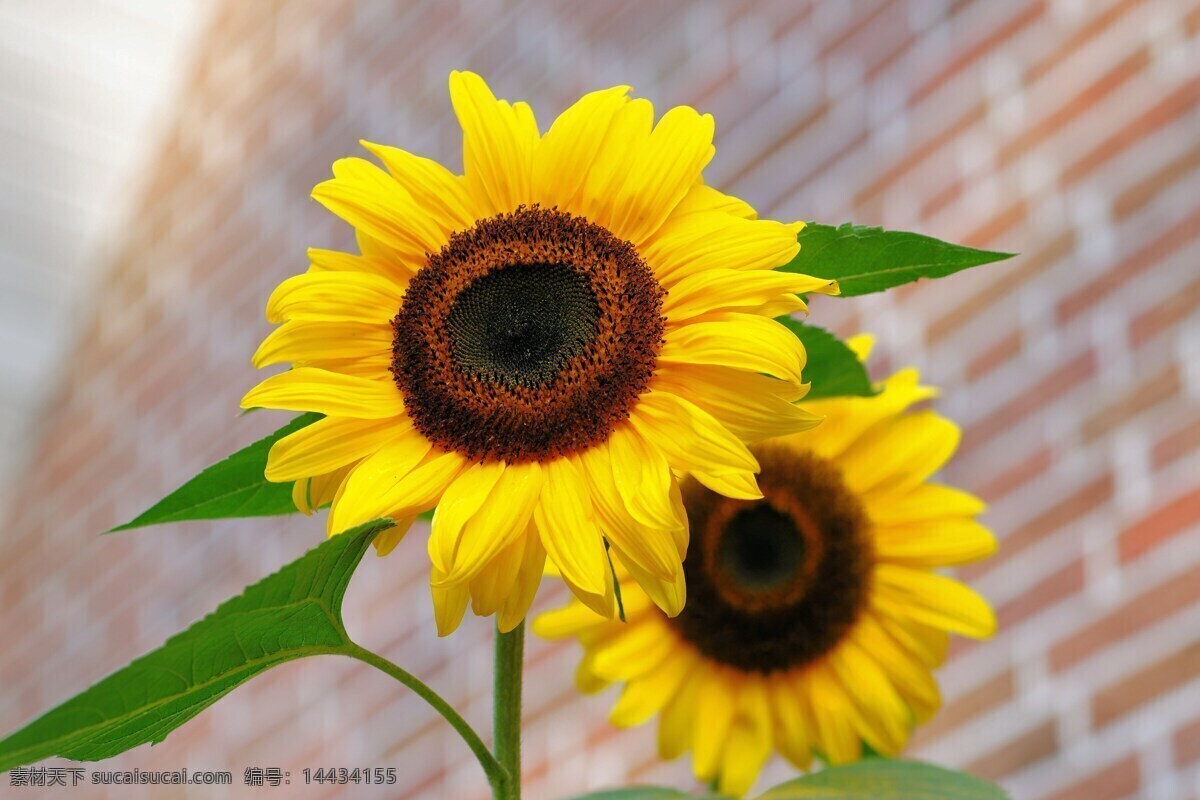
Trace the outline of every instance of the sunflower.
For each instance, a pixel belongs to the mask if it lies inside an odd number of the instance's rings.
[[[720,496],[689,479],[682,491],[694,538],[684,565],[690,595],[684,611],[673,619],[665,616],[634,586],[622,592],[627,624],[601,619],[575,603],[535,619],[534,631],[549,638],[577,636],[586,651],[576,676],[582,689],[595,692],[615,681],[626,684],[610,716],[619,727],[640,724],[659,713],[658,744],[662,758],[674,758],[691,749],[696,776],[733,795],[747,792],[774,748],[803,770],[815,754],[835,765],[860,758],[863,743],[885,755],[899,754],[914,723],[929,719],[941,701],[932,672],[944,659],[950,632],[980,638],[992,635],[996,622],[988,604],[970,589],[934,570],[983,558],[995,551],[994,536],[974,520],[984,504],[965,492],[926,481],[952,455],[960,435],[954,424],[930,411],[906,412],[909,405],[933,395],[910,369],[890,377],[875,397],[828,399],[809,404],[827,420],[813,431],[755,445],[764,497],[755,501]],[[869,342],[859,338],[854,344],[864,354]]]
[[[467,605],[509,631],[524,618],[548,559],[584,605],[610,618],[614,614],[613,557],[669,616],[678,614],[686,598],[682,562],[689,535],[678,482],[687,475],[726,497],[757,499],[757,461],[744,442],[810,428],[819,419],[792,404],[805,393],[803,347],[773,316],[804,309],[801,293],[838,291],[833,282],[773,270],[796,255],[798,224],[759,220],[748,204],[704,185],[700,173],[713,155],[713,119],[686,107],[672,108],[655,123],[652,106],[621,86],[585,95],[541,134],[529,105],[497,100],[479,75],[455,71],[450,78],[450,98],[464,134],[464,175],[393,147],[362,142],[386,169],[359,158],[340,159],[312,197],[355,228],[360,253],[310,250],[310,270],[283,282],[268,300],[267,319],[278,324],[253,357],[257,367],[290,362],[293,368],[266,379],[244,397],[242,406],[320,412],[325,418],[278,441],[269,452],[267,479],[295,482],[295,504],[306,513],[328,503],[331,535],[373,518],[390,517],[398,524],[376,541],[381,556],[394,548],[417,515],[436,506],[428,546],[436,620],[442,636],[458,627]]]

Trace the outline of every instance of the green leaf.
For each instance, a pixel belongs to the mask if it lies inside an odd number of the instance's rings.
[[[616,789],[604,790],[574,797],[570,800],[680,800],[684,798],[694,800],[695,796],[683,791],[671,788],[647,786],[643,787],[629,787]]]
[[[999,787],[970,775],[919,762],[876,758],[869,758],[853,764],[829,768],[776,786],[760,796],[759,800],[1008,800],[1008,796]]]
[[[282,515],[298,512],[291,498],[292,484],[268,482],[264,475],[268,452],[276,441],[320,419],[320,414],[306,412],[278,430],[204,470],[131,521],[110,529],[109,533],[162,523],[191,520]]]
[[[0,742],[0,772],[54,756],[87,761],[105,759],[147,742],[156,743],[246,680],[269,668],[300,657],[345,652],[352,646],[341,620],[341,606],[348,581],[374,536],[392,524],[390,520],[373,520],[330,539],[272,575],[251,586],[182,633],[39,718]]]
[[[791,329],[804,344],[807,354],[807,361],[804,371],[804,379],[812,384],[805,400],[844,396],[870,397],[876,394],[865,368],[856,355],[846,344],[831,333],[820,327],[802,323],[787,317],[782,317],[777,320]]]
[[[846,224],[837,227],[813,223],[806,226],[797,237],[802,247],[796,257],[781,269],[838,281],[843,298],[877,292],[922,278],[940,278],[968,268],[1012,258],[1014,254],[973,249],[913,233]]]

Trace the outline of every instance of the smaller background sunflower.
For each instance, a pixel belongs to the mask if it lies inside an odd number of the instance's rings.
[[[627,624],[601,619],[577,601],[537,618],[534,631],[548,638],[578,636],[585,652],[576,676],[581,689],[592,693],[616,681],[626,684],[610,716],[619,727],[640,724],[659,714],[659,755],[670,759],[692,750],[695,775],[734,795],[746,793],[774,749],[802,769],[810,768],[814,755],[834,765],[860,758],[864,743],[881,754],[899,755],[914,724],[928,720],[941,704],[932,671],[943,662],[951,633],[984,638],[995,632],[995,616],[985,600],[969,588],[935,570],[984,558],[996,550],[993,535],[973,519],[985,506],[969,493],[927,481],[950,458],[960,439],[957,426],[930,410],[908,411],[909,407],[936,394],[907,369],[885,381],[876,397],[831,399],[810,404],[827,421],[812,431],[760,444],[754,450],[764,470],[758,478],[765,497],[752,501],[723,498],[691,481],[683,493],[694,536],[684,565],[689,589],[688,603],[678,618],[666,618],[630,580],[623,583]],[[861,336],[851,342],[862,360],[870,350],[870,339]]]

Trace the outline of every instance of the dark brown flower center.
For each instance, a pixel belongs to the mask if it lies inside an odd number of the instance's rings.
[[[533,461],[550,459],[603,442],[649,384],[663,337],[662,289],[633,246],[583,218],[534,206],[480,221],[469,230],[455,234],[411,281],[394,322],[393,375],[416,427],[435,444],[477,460]]]
[[[694,540],[684,564],[689,596],[684,611],[670,622],[679,633],[709,658],[745,671],[768,673],[809,663],[828,653],[851,628],[867,602],[873,555],[868,527],[860,504],[845,486],[834,463],[778,445],[767,445],[754,448],[763,470],[758,478],[765,497],[757,501],[739,501],[720,496],[690,481],[685,488],[684,497]]]

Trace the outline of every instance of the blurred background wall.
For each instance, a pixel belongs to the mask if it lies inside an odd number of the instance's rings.
[[[985,497],[1003,548],[994,560],[964,572],[998,606],[1002,630],[991,642],[957,645],[941,676],[947,704],[910,753],[997,779],[1018,799],[1200,798],[1200,275],[1200,4],[1194,0],[1062,0],[863,2],[266,2],[158,3],[6,3],[1,11],[0,284],[3,288],[5,521],[0,539],[0,728],[8,732],[142,652],[322,539],[322,523],[306,519],[183,524],[98,538],[207,464],[281,424],[280,414],[237,415],[239,396],[258,379],[248,359],[267,329],[262,308],[275,283],[305,268],[305,247],[350,247],[350,231],[307,198],[336,157],[359,153],[358,138],[390,143],[459,167],[461,139],[445,91],[450,68],[480,70],[502,97],[531,100],[543,126],[583,91],[627,81],[661,108],[687,103],[717,116],[717,153],[708,180],[751,201],[765,217],[879,224],[1023,254],[1011,262],[881,296],[814,303],[813,320],[849,333],[867,329],[880,335],[875,376],[911,363],[947,390],[936,405],[966,429],[961,453],[943,477]],[[337,789],[298,786],[303,767],[397,766],[415,798],[483,798],[487,786],[467,750],[425,706],[364,665],[322,659],[288,665],[236,692],[158,746],[122,755],[112,766],[191,770],[278,767],[292,772],[288,796],[338,796]],[[604,722],[612,696],[579,697],[570,686],[577,650],[530,641],[525,741],[528,797],[548,798],[628,781],[690,783],[688,764],[655,761],[652,726],[619,733]],[[434,637],[421,530],[389,558],[364,563],[347,599],[347,624],[361,641],[425,678],[484,730],[489,727],[490,625],[473,617],[448,641]],[[232,789],[220,796],[260,796],[269,789]],[[356,787],[339,796],[386,796]],[[775,763],[761,783],[787,773]]]

